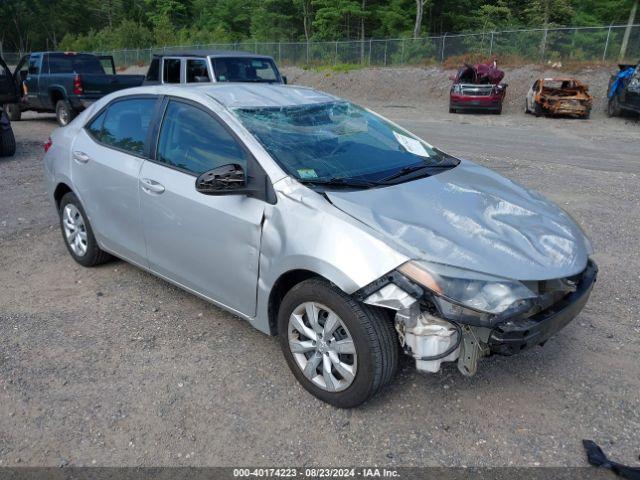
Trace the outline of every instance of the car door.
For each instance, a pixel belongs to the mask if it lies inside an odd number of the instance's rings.
[[[148,154],[148,131],[158,100],[153,96],[131,96],[117,99],[92,118],[77,136],[72,148],[72,182],[90,220],[97,240],[103,248],[137,264],[146,265],[146,249],[140,219],[138,177],[145,158]]]
[[[39,83],[41,66],[42,54],[36,53],[29,56],[27,77],[24,82],[27,95],[27,101],[30,106],[34,108],[41,108],[42,106],[39,95]]]
[[[28,67],[29,55],[26,55],[21,58],[16,67],[13,75],[16,82],[18,86],[18,90],[19,96],[21,101],[26,101],[26,94],[25,90],[24,83],[28,75]]]
[[[18,94],[17,85],[8,67],[2,58],[0,58],[0,106],[9,103],[16,103],[18,100]]]
[[[240,165],[251,176],[254,161],[246,149],[225,124],[210,111],[195,104],[171,98],[167,103],[159,132],[156,152],[153,161],[145,161],[140,174],[141,214],[146,242],[149,265],[154,272],[194,292],[247,316],[255,315],[261,226],[265,204],[262,200],[238,194],[218,196],[205,195],[195,190],[195,182],[198,175],[219,166],[235,163]]]

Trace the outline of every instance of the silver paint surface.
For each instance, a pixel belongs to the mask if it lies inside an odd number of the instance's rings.
[[[389,187],[367,190],[329,192],[328,196],[335,206],[385,235],[389,243],[409,257],[463,268],[517,280],[539,280],[566,277],[580,272],[586,267],[590,246],[582,230],[565,211],[540,195],[485,168],[468,161],[462,161],[457,167],[437,175]]]
[[[53,146],[45,156],[45,177],[50,199],[57,185],[64,182],[75,192],[85,208],[100,247],[250,321],[257,329],[269,334],[269,298],[275,284],[288,272],[303,270],[325,277],[349,295],[413,258],[434,261],[522,280],[559,277],[576,273],[586,265],[588,243],[579,227],[558,207],[497,174],[468,162],[434,177],[380,189],[327,192],[328,199],[289,177],[238,120],[232,110],[241,107],[300,105],[333,101],[337,98],[311,89],[278,85],[210,84],[199,86],[149,86],[114,92],[92,105],[67,126],[52,133]],[[206,196],[195,192],[194,178],[163,166],[95,144],[82,128],[93,115],[114,98],[140,94],[168,95],[193,100],[214,112],[234,131],[264,169],[274,187],[278,202],[274,205],[243,196]],[[143,190],[142,179],[154,180],[166,188],[161,194]],[[84,165],[73,160],[71,151],[85,151],[92,159]]]

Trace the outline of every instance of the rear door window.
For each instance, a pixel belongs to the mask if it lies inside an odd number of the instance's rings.
[[[209,113],[192,105],[171,100],[166,110],[160,134],[157,153],[157,162],[197,175],[226,164],[238,164],[246,169],[248,155],[240,144],[222,124]]]
[[[139,156],[143,156],[145,143],[150,123],[153,115],[156,102],[156,98],[135,98],[116,101],[90,123],[87,128],[88,132],[99,142],[108,146]]]
[[[181,59],[169,58],[164,59],[163,74],[163,82],[171,84],[180,83]]]
[[[186,78],[186,83],[206,82],[210,81],[206,60],[202,59],[187,59]]]

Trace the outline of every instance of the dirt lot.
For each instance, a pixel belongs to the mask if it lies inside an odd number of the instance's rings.
[[[585,465],[580,439],[593,438],[618,459],[633,464],[640,452],[640,248],[640,123],[632,119],[606,119],[600,109],[587,121],[535,118],[522,114],[522,85],[514,84],[503,116],[446,114],[446,72],[411,69],[409,82],[401,70],[360,71],[332,76],[289,69],[291,82],[312,84],[370,105],[448,152],[474,160],[547,195],[568,210],[582,224],[594,243],[601,274],[590,301],[579,317],[544,346],[516,357],[483,359],[478,375],[464,379],[452,365],[435,375],[418,375],[407,361],[393,384],[367,405],[352,411],[337,410],[314,399],[298,385],[288,370],[275,339],[260,334],[244,322],[121,261],[90,270],[76,265],[64,249],[55,214],[41,183],[42,144],[56,124],[50,116],[29,114],[14,126],[19,148],[15,157],[0,162],[0,465],[377,465],[412,466]],[[593,72],[594,91],[606,84],[606,72]]]

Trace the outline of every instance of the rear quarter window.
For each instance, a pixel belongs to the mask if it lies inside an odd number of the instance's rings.
[[[126,100],[119,100],[109,106],[85,128],[94,139],[103,144],[138,156],[144,155],[144,147],[150,123],[153,116],[156,98],[137,98]]]

